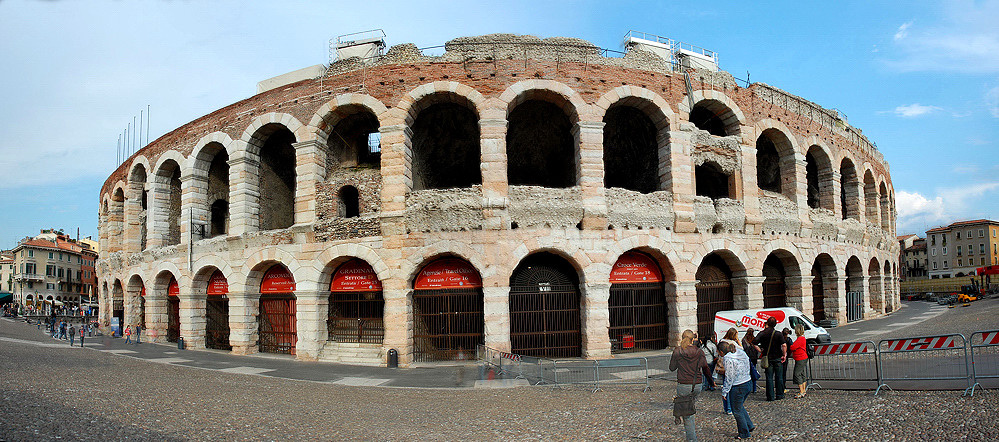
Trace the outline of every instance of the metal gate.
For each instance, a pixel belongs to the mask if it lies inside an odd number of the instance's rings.
[[[179,298],[171,296],[168,299],[168,321],[167,338],[168,342],[177,342],[180,335]]]
[[[709,336],[714,329],[714,319],[716,312],[734,309],[734,303],[732,285],[730,280],[725,280],[721,281],[700,282],[696,283],[697,303],[698,335],[704,337]]]
[[[668,345],[667,314],[665,300],[665,292],[662,284],[625,283],[611,285],[609,301],[610,326],[609,331],[613,353],[665,349]]]
[[[297,341],[296,316],[296,300],[292,297],[272,297],[264,295],[260,298],[259,342],[259,350],[262,352],[294,354]]]
[[[481,289],[434,289],[432,290],[414,290],[413,295],[414,323],[414,361],[419,362],[453,360],[474,357],[477,346],[484,343],[484,329],[483,296]]]
[[[582,353],[580,314],[580,294],[575,280],[564,271],[547,265],[546,264],[525,266],[511,277],[510,310],[510,324],[512,352],[526,356],[559,358],[564,357],[580,357]]]
[[[340,342],[357,343],[382,343],[384,334],[384,325],[383,320],[384,302],[381,290],[374,292],[335,292],[330,295],[329,302],[327,325],[329,339]]]
[[[773,308],[786,307],[786,288],[783,278],[768,278],[762,283],[764,308]]]
[[[812,283],[813,313],[813,320],[817,323],[826,319],[825,312],[824,295],[824,291],[821,277],[814,277]]]
[[[228,321],[229,311],[228,299],[220,296],[208,296],[206,304],[206,347],[211,349],[230,350],[232,349],[229,338],[230,334],[230,330]]]
[[[112,317],[118,318],[120,330],[124,330],[125,325],[124,320],[124,301],[121,299],[114,299],[112,302]]]
[[[847,318],[848,322],[859,320],[864,317],[863,292],[846,292],[847,312]]]

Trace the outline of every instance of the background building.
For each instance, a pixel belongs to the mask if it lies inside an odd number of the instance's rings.
[[[14,271],[14,301],[22,305],[41,307],[80,307],[96,298],[96,277],[94,271],[97,253],[58,230],[46,229],[35,237],[23,239],[12,251]]]
[[[975,274],[976,268],[988,265],[994,265],[999,264],[999,222],[990,220],[981,219],[979,220],[959,221],[946,226],[933,229],[926,231],[926,236],[928,255],[928,274],[930,279],[961,277]]]
[[[13,301],[14,273],[15,275],[14,268],[15,266],[13,254],[8,251],[0,251],[0,304]]]
[[[928,278],[927,267],[927,255],[926,240],[918,237],[918,235],[912,234],[898,237],[901,252],[900,261],[900,279],[903,281],[914,281]]]

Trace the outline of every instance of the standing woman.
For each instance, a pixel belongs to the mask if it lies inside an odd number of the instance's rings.
[[[677,379],[676,396],[683,396],[693,395],[692,400],[696,400],[696,396],[699,390],[697,385],[701,383],[702,372],[710,374],[704,353],[694,344],[695,336],[692,330],[686,330],[682,333],[680,345],[674,349],[669,365],[670,371],[677,371]],[[694,415],[682,417],[687,441],[696,441],[696,437]]]
[[[742,344],[743,348],[750,360],[750,370],[752,385],[752,393],[757,393],[757,382],[760,377],[757,367],[758,360],[762,351],[754,342],[755,338],[755,329],[750,328],[742,340]]]
[[[804,329],[803,325],[799,324],[795,326],[795,333],[796,337],[790,348],[791,355],[795,362],[793,369],[793,382],[799,387],[799,394],[794,398],[802,398],[806,396],[807,390],[806,370],[808,362],[808,357],[806,349],[807,342],[804,336]]]
[[[748,439],[755,427],[745,407],[745,401],[751,391],[750,364],[749,358],[741,348],[728,342],[722,342],[719,346],[726,374],[722,394],[727,396],[737,425],[738,434],[735,439]]]
[[[734,327],[729,329],[719,343],[729,343],[736,347],[741,347],[738,336],[738,330]],[[722,401],[723,411],[727,414],[732,414],[732,410],[727,395],[722,395]],[[723,382],[725,378],[724,365],[718,369],[720,370]]]

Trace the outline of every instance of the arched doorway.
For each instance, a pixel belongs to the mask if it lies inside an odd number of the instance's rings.
[[[228,285],[227,280],[220,270],[216,270],[209,278],[206,289],[206,348],[225,350],[231,350],[229,320]]]
[[[526,257],[511,275],[509,303],[512,352],[521,355],[541,357],[580,357],[582,353],[579,282],[575,269],[561,257],[550,253],[539,253]]]
[[[180,303],[179,294],[179,286],[175,278],[171,276],[168,286],[167,294],[168,306],[168,317],[167,342],[178,342],[180,335],[180,316],[179,307]]]
[[[849,260],[845,269],[846,281],[846,310],[848,322],[864,319],[864,308],[863,297],[864,293],[863,278],[863,267],[858,258],[853,255]]]
[[[834,299],[836,298],[837,288],[834,281],[837,272],[835,263],[830,255],[824,253],[816,257],[811,270],[812,280],[813,319],[816,323],[827,320],[827,316],[825,311],[826,297],[825,293],[829,291]]]
[[[714,328],[714,317],[717,312],[734,309],[734,299],[731,269],[722,257],[715,253],[706,256],[695,274],[696,282],[697,304],[698,334],[702,338],[710,335]]]
[[[352,343],[382,343],[384,335],[384,302],[381,283],[371,266],[365,261],[354,258],[340,265],[333,274],[330,287],[327,327],[329,340]]]
[[[482,281],[478,271],[467,262],[457,258],[443,258],[431,262],[423,267],[414,281],[413,302],[413,332],[414,340],[413,361],[418,362],[454,360],[472,358],[477,346],[484,343],[484,323]]]
[[[294,294],[296,287],[294,277],[286,267],[280,264],[274,264],[265,273],[261,281],[260,288],[258,336],[260,352],[295,354],[297,342],[296,306],[296,299]]]
[[[124,301],[124,291],[120,280],[115,280],[112,290],[111,324],[107,324],[114,330],[117,326],[117,332],[119,335],[124,329],[125,322],[124,319],[125,314]]]
[[[668,345],[667,310],[666,308],[664,280],[662,272],[653,259],[643,253],[633,251],[623,254],[615,263],[610,275],[609,318],[609,332],[613,353],[665,349]]]
[[[773,308],[786,307],[787,303],[785,277],[786,273],[783,263],[776,254],[771,253],[764,262],[763,269],[764,282],[762,283],[764,308]]]

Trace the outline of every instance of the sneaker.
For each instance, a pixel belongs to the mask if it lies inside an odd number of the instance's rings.
[[[726,411],[725,414],[730,415],[734,414],[731,412],[733,411]]]

